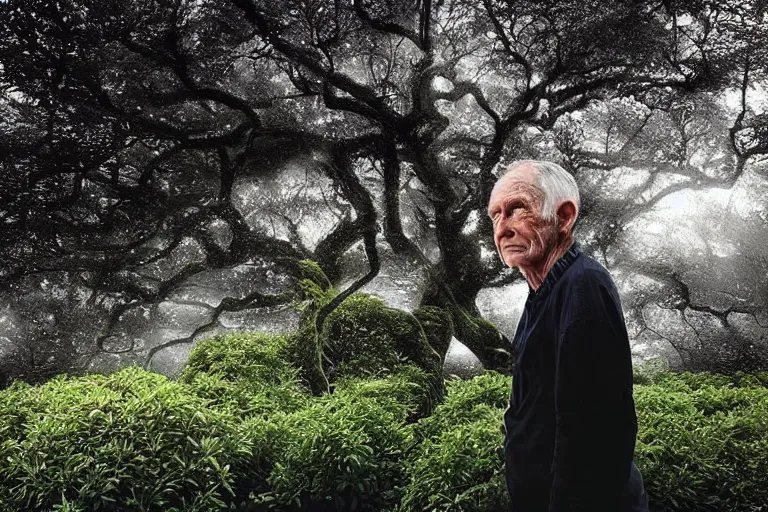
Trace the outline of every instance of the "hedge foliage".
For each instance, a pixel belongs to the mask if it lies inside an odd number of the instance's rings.
[[[489,371],[470,380],[447,380],[447,395],[444,402],[440,404],[433,414],[420,420],[413,428],[417,441],[428,439],[435,439],[455,425],[463,424],[472,422],[480,412],[475,410],[479,407],[486,409],[503,410],[508,404],[512,379],[494,371]],[[501,414],[495,426],[496,430],[501,432]]]
[[[310,400],[309,391],[300,382],[298,368],[288,363],[292,358],[289,336],[263,333],[234,333],[219,336],[202,341],[192,351],[188,360],[179,377],[179,381],[188,384],[196,395],[210,400],[209,407],[227,408],[234,414],[245,416],[258,415],[268,415],[277,411],[290,412],[307,406]]]
[[[139,368],[129,368],[108,376],[58,377],[36,388],[18,381],[0,394],[0,511],[53,510],[195,510],[382,510],[397,505],[404,480],[402,460],[410,438],[407,422],[416,420],[429,402],[429,375],[415,366],[405,364],[381,379],[344,378],[337,383],[334,394],[313,398],[290,379],[294,372],[285,371],[282,377],[248,383],[248,376],[259,375],[262,369],[246,356],[234,336],[233,353],[208,358],[194,357],[178,383]],[[243,373],[228,365],[238,353],[242,358]],[[221,339],[202,346],[221,350]],[[277,398],[282,410],[268,401]]]
[[[399,502],[404,476],[402,460],[410,438],[407,422],[417,417],[429,395],[427,384],[431,376],[415,366],[406,365],[398,368],[389,376],[376,379],[346,377],[338,381],[333,394],[317,398],[306,409],[272,417],[278,433],[274,443],[274,452],[278,454],[268,480],[270,490],[252,497],[252,503],[278,510],[354,510],[367,511],[390,510]]]
[[[431,415],[410,426],[413,433],[412,448],[405,462],[408,481],[399,510],[406,511],[439,510],[474,511],[508,510],[510,506],[504,479],[500,450],[503,440],[501,427],[503,411],[509,400],[511,379],[497,372],[490,371],[469,381],[453,380],[447,381],[447,396]]]
[[[269,511],[405,511],[440,510],[490,512],[509,508],[503,472],[501,416],[509,400],[511,378],[492,371],[468,381],[448,380],[443,402],[435,403],[431,387],[435,375],[411,363],[401,361],[380,375],[338,375],[331,392],[313,397],[292,361],[290,336],[260,334],[235,334],[207,340],[196,348],[177,382],[138,368],[127,368],[109,376],[57,377],[38,387],[18,382],[0,393],[0,511],[54,510],[135,511]],[[648,383],[634,386],[639,430],[635,461],[642,472],[653,512],[762,511],[768,498],[768,377],[764,374],[709,375],[645,370],[636,370]]]
[[[247,444],[241,441],[240,422],[236,416],[207,407],[206,400],[191,393],[186,386],[137,368],[129,368],[107,377],[96,375],[74,378],[58,377],[36,388],[16,383],[0,394],[0,483],[0,505],[3,510],[43,510],[66,501],[74,507],[89,510],[174,510],[204,511],[222,509],[225,495],[231,494],[234,478],[229,466],[247,456]]]
[[[636,461],[643,475],[654,511],[744,511],[755,512],[764,510],[768,500],[768,382],[764,376],[693,374],[665,374],[656,385],[636,386],[635,397],[639,426]]]

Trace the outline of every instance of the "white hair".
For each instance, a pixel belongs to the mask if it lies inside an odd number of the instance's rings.
[[[536,187],[541,191],[543,198],[541,214],[544,219],[550,221],[556,217],[558,203],[563,200],[569,199],[574,201],[577,206],[577,216],[581,206],[578,187],[573,176],[560,166],[551,162],[535,160],[518,160],[511,163],[502,175],[503,176],[522,166],[529,166],[535,171]]]

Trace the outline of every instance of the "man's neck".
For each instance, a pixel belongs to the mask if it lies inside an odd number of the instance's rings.
[[[548,251],[548,255],[539,266],[531,268],[520,268],[532,290],[537,291],[545,279],[550,270],[559,259],[566,253],[573,243],[573,236],[570,234],[564,237],[561,237],[552,249]]]

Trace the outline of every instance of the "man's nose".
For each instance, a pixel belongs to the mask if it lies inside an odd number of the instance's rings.
[[[516,231],[514,226],[507,220],[502,220],[497,224],[496,229],[496,238],[499,240],[504,237],[509,237],[514,238]]]
[[[502,240],[505,238],[510,238],[514,239],[516,234],[513,226],[510,226],[508,222],[499,222],[496,228],[495,245],[496,245],[497,253],[502,263],[502,264],[506,265],[501,249]]]

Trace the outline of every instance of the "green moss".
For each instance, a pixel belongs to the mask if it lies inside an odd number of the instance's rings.
[[[295,367],[299,368],[299,377],[304,385],[309,388],[315,396],[329,391],[329,385],[322,366],[322,349],[316,333],[313,315],[296,333],[288,335],[285,353],[287,358]]]
[[[344,376],[357,377],[383,376],[391,374],[397,366],[408,363],[414,364],[432,376],[434,400],[438,401],[442,395],[442,365],[439,355],[428,344],[421,326],[414,316],[404,311],[389,308],[379,299],[359,293],[349,297],[326,318],[321,338],[327,359],[324,363],[324,369],[330,383]]]
[[[428,342],[433,349],[440,355],[441,361],[444,361],[453,335],[454,329],[453,321],[450,314],[446,311],[436,306],[423,306],[412,312],[422,326]]]
[[[293,303],[293,307],[302,314],[300,321],[300,325],[304,325],[313,320],[315,315],[320,308],[331,300],[338,294],[338,290],[332,288],[330,282],[322,270],[316,262],[309,260],[303,260],[298,262],[299,283],[299,290],[298,299]]]
[[[317,262],[309,260],[301,260],[299,264],[300,277],[309,281],[316,285],[323,293],[327,291],[331,288],[331,283]]]
[[[301,313],[300,325],[304,325],[310,322],[313,322],[316,314],[322,307],[333,299],[338,294],[338,290],[331,288],[324,290],[313,281],[309,279],[302,279],[299,283],[300,290],[299,299],[294,302],[293,307]]]
[[[380,300],[361,294],[354,294],[337,307],[326,319],[322,335],[322,340],[326,348],[326,353],[333,366],[326,367],[326,373],[330,381],[335,381],[338,377],[347,376],[365,377],[390,372],[400,361],[390,331],[392,319],[380,314],[385,306]]]
[[[505,343],[498,328],[490,322],[482,318],[473,316],[460,308],[453,307],[449,310],[451,314],[455,328],[455,336],[474,353],[481,361],[485,369],[498,371],[508,375],[512,374],[513,368],[512,347]]]
[[[293,305],[301,314],[298,331],[287,336],[286,357],[291,364],[299,369],[299,378],[311,391],[316,395],[329,392],[329,385],[322,366],[323,349],[316,331],[315,321],[318,311],[329,302],[338,294],[338,290],[331,287],[330,281],[317,263],[309,260],[303,260],[299,262],[300,285],[300,300]]]

